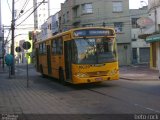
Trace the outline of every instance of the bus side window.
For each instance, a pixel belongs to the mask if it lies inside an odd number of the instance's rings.
[[[42,54],[43,46],[41,42],[39,45],[39,53]]]
[[[58,55],[64,54],[63,53],[63,43],[62,38],[57,38],[59,39],[54,39],[52,42],[52,53]]]
[[[58,42],[59,41],[58,47],[58,51],[61,56],[63,53],[63,42],[62,38],[59,38]]]
[[[56,40],[53,40],[52,43],[52,53],[55,54],[56,54]]]
[[[46,51],[46,43],[43,43],[43,52],[45,55]]]

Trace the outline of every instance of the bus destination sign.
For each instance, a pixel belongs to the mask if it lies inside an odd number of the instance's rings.
[[[107,29],[88,29],[86,30],[78,30],[74,31],[74,36],[77,37],[91,36],[110,36],[114,35],[114,31],[110,29],[105,30]]]

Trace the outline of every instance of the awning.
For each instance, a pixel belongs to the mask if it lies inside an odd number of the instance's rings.
[[[156,35],[152,35],[146,38],[146,42],[147,42],[151,43],[149,42],[155,42],[160,41],[160,34],[154,34]]]
[[[145,39],[152,34],[141,34],[137,36],[139,37],[137,38],[141,39]]]

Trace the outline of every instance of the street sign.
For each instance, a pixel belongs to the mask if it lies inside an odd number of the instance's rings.
[[[21,47],[16,47],[15,50],[17,52],[21,52]]]
[[[7,66],[11,66],[13,63],[13,55],[9,54],[8,53],[5,57],[5,61],[7,65]]]
[[[154,23],[152,19],[148,17],[142,17],[137,20],[137,24],[142,28],[144,27],[153,25]]]
[[[26,51],[27,50],[31,48],[31,46],[30,42],[27,41],[23,43],[23,47]]]

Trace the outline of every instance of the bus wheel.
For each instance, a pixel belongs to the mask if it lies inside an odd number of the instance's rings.
[[[61,84],[66,85],[66,81],[64,79],[64,73],[61,67],[59,70],[59,79],[61,83]]]

